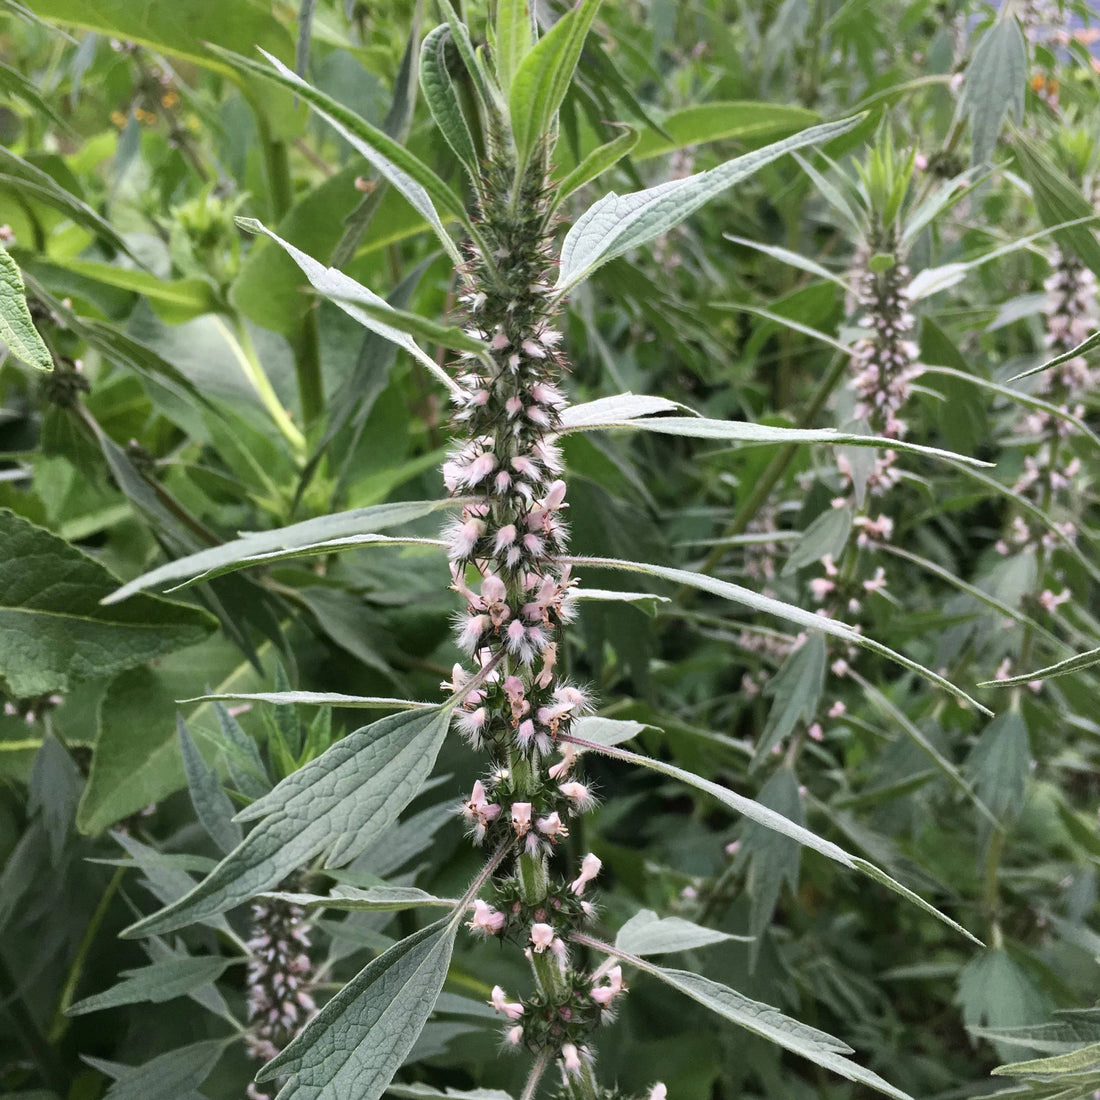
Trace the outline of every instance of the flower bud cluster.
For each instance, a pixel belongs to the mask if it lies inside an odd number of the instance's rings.
[[[299,906],[278,900],[266,900],[252,904],[252,933],[247,945],[252,954],[248,966],[248,1018],[250,1030],[246,1041],[251,1057],[263,1062],[271,1060],[292,1040],[317,1011],[309,989],[312,972],[312,962],[309,955],[310,942],[304,912]],[[253,1082],[247,1092],[249,1100],[267,1100],[267,1094]]]
[[[1074,348],[1100,327],[1100,307],[1095,274],[1076,258],[1054,250],[1051,260],[1052,272],[1043,284],[1046,293],[1044,345],[1051,358]],[[1038,450],[1025,457],[1023,471],[1014,486],[1014,492],[1049,512],[1073,492],[1082,469],[1079,458],[1065,458],[1064,446],[1076,429],[1065,419],[1041,409],[1028,411],[1021,421],[1022,435],[1039,438]],[[1084,356],[1076,356],[1042,374],[1036,392],[1062,411],[1080,419],[1084,414],[1083,395],[1100,381],[1100,372],[1090,368]],[[1047,530],[1039,521],[1030,521],[1017,513],[996,548],[1002,554],[1041,547],[1048,550],[1058,545],[1063,538],[1073,540],[1077,529],[1071,521],[1058,522],[1056,531]]]

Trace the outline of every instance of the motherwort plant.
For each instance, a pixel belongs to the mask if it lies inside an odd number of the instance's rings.
[[[281,1100],[376,1100],[407,1057],[437,1002],[460,930],[506,943],[529,958],[532,974],[527,990],[492,987],[490,1003],[502,1019],[505,1041],[532,1060],[523,1100],[534,1096],[546,1070],[555,1065],[563,1096],[586,1100],[618,1094],[597,1078],[598,1031],[626,993],[628,966],[663,982],[723,1017],[842,1075],[898,1098],[905,1094],[853,1060],[845,1044],[702,976],[653,964],[648,956],[713,942],[722,935],[644,910],[607,942],[591,899],[602,862],[590,851],[569,862],[562,842],[595,800],[577,765],[582,752],[597,752],[674,777],[752,820],[918,901],[884,872],[772,810],[697,775],[619,747],[634,725],[589,717],[595,701],[559,673],[577,598],[610,596],[581,589],[574,571],[592,565],[647,574],[690,586],[887,655],[959,695],[946,681],[839,622],[725,582],[656,564],[569,556],[566,477],[556,439],[566,432],[619,428],[735,442],[833,443],[921,450],[899,439],[776,428],[683,415],[672,401],[626,394],[570,407],[565,396],[563,336],[556,319],[568,294],[600,266],[667,233],[706,201],[788,152],[845,133],[856,120],[823,124],[702,172],[626,195],[608,194],[575,219],[558,250],[555,233],[566,197],[624,157],[638,136],[630,131],[595,149],[555,184],[556,121],[600,2],[582,0],[542,34],[528,3],[497,3],[489,56],[474,47],[468,27],[444,1],[442,23],[425,37],[420,57],[421,86],[434,118],[469,177],[469,203],[403,147],[283,67],[223,54],[244,76],[272,81],[305,100],[420,213],[453,262],[462,324],[441,323],[393,308],[376,294],[290,245],[253,220],[241,223],[284,247],[314,287],[373,332],[400,346],[450,392],[455,440],[442,472],[450,499],[360,508],[340,537],[309,544],[289,528],[269,539],[273,556],[414,545],[445,550],[458,609],[456,639],[467,660],[454,666],[443,703],[359,698],[356,704],[397,710],[316,754],[303,753],[295,770],[236,816],[254,827],[195,888],[131,929],[130,934],[164,933],[248,902],[301,868],[341,868],[369,848],[423,789],[445,736],[455,728],[482,757],[483,773],[464,798],[462,810],[473,842],[485,851],[485,865],[457,902],[386,884],[319,895],[274,894],[280,905],[369,911],[442,906],[445,914],[384,951],[342,987],[261,1071],[257,1080],[279,1082]],[[381,533],[444,508],[454,512],[441,540]],[[209,568],[200,553],[130,584],[126,591]],[[457,353],[449,372],[422,350],[417,337]],[[284,989],[257,961],[255,986]],[[255,563],[259,546],[245,538],[237,564]],[[284,972],[306,967],[301,955],[286,951]],[[444,225],[444,216],[461,227],[461,246]]]

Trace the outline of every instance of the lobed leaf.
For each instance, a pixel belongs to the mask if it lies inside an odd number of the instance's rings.
[[[204,881],[177,902],[125,930],[128,936],[159,934],[231,908],[266,889],[322,853],[330,864],[350,861],[393,824],[427,779],[450,724],[450,710],[438,709],[404,712],[384,718],[352,733],[288,777],[237,815],[239,821],[262,819],[239,846],[227,855]]]

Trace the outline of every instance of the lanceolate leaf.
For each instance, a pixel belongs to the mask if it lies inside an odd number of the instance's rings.
[[[299,705],[326,706],[353,708],[402,710],[407,709],[432,709],[437,703],[408,700],[386,697],[362,697],[342,694],[301,691],[246,693],[205,695],[182,700],[182,703],[218,701],[265,702],[280,705]]]
[[[254,219],[239,218],[236,224],[249,232],[264,234],[280,245],[302,270],[313,287],[368,329],[403,348],[452,390],[456,385],[431,357],[420,348],[409,334],[410,325],[421,331],[427,330],[436,334],[436,338],[445,343],[449,329],[395,309],[384,299],[335,268],[327,267],[281,238]],[[471,342],[475,351],[483,350],[481,344],[467,338],[460,346],[467,347]],[[447,346],[454,346],[464,334],[458,329]]]
[[[455,501],[411,501],[360,508],[317,518],[270,531],[245,534],[237,540],[190,555],[159,567],[118,588],[104,602],[115,603],[147,588],[164,586],[179,580],[224,570],[228,566],[275,552],[288,551],[335,539],[377,532],[417,520],[440,509],[453,507]]]
[[[116,588],[118,581],[100,564],[53,534],[6,510],[0,510],[0,676],[11,694],[20,699],[68,689],[79,682],[115,673],[201,641],[214,628],[214,620],[202,610],[145,596],[124,608],[104,608],[99,601]]]
[[[446,62],[446,49],[452,38],[448,24],[441,24],[430,32],[424,39],[421,49],[419,72],[422,91],[438,127],[445,139],[470,173],[472,179],[477,181],[478,161],[473,139]]]
[[[323,852],[331,865],[350,861],[389,827],[417,793],[430,772],[451,720],[449,710],[437,709],[394,714],[347,736],[238,814],[238,820],[262,820],[201,884],[179,901],[127,930],[130,936],[170,931],[207,915],[225,911],[270,886]]]
[[[561,269],[557,289],[563,294],[593,273],[599,266],[664,233],[680,223],[716,195],[787,153],[843,134],[859,122],[860,116],[810,128],[789,138],[730,161],[711,170],[619,197],[614,191],[600,200],[578,219],[563,242]]]
[[[1081,343],[1075,347],[1033,368],[1012,377],[1009,382],[1015,382],[1052,368],[1100,347],[1100,330],[1089,336]]]
[[[35,368],[44,371],[53,371],[53,358],[34,325],[27,304],[23,280],[19,269],[6,249],[0,246],[0,342],[17,358]]]
[[[336,995],[306,1027],[256,1078],[261,1081],[288,1078],[279,1095],[282,1100],[378,1100],[415,1043],[432,1011],[447,974],[459,922],[446,918],[404,939],[372,961]]]
[[[701,1004],[718,1015],[776,1044],[850,1080],[867,1086],[898,1100],[912,1100],[908,1095],[871,1071],[845,1057],[853,1053],[852,1048],[830,1035],[786,1016],[774,1007],[747,997],[727,986],[688,971],[660,967],[641,958],[623,953],[623,959]]]
[[[638,395],[628,392],[611,397],[601,398],[588,402],[569,406],[561,413],[561,424],[565,432],[593,429],[660,413],[673,413],[681,411],[682,406],[678,403],[665,398],[647,395]]]
[[[629,127],[625,132],[608,142],[596,148],[590,153],[560,181],[554,201],[556,205],[579,188],[607,170],[632,151],[639,139],[639,131]]]
[[[499,83],[505,95],[509,93],[514,76],[533,45],[533,24],[530,0],[498,0],[496,8],[494,56]]]
[[[581,0],[578,6],[571,9],[551,28],[525,57],[516,72],[509,91],[510,113],[519,171],[524,169],[536,145],[547,133],[569,87],[587,35],[603,0]]]
[[[182,717],[177,714],[177,731],[192,804],[200,823],[224,854],[229,852],[241,842],[243,837],[240,825],[233,821],[233,804],[223,789],[218,774],[205,763]]]
[[[822,632],[880,654],[913,671],[986,714],[991,712],[952,683],[933,671],[836,620],[823,617],[798,607],[729,582],[689,571],[646,563],[630,562],[618,559],[568,556],[561,559],[576,565],[628,570],[651,575],[674,583],[699,589],[743,605],[755,611],[780,617],[806,630]]]
[[[264,896],[294,904],[306,909],[331,909],[351,911],[380,912],[396,911],[422,907],[442,907],[452,909],[459,903],[456,899],[439,898],[415,887],[381,885],[360,889],[355,887],[338,885],[327,895],[283,893],[271,893]]]
[[[1027,47],[1018,22],[1011,13],[1005,11],[982,37],[967,69],[959,111],[969,117],[972,137],[972,158],[975,165],[989,163],[1006,113],[1017,123],[1023,116],[1027,73]]]
[[[678,917],[659,918],[653,910],[642,909],[621,927],[616,937],[615,949],[638,956],[647,956],[695,949],[730,940],[742,940],[746,938],[703,927]]]
[[[1042,681],[1068,675],[1100,663],[1100,647],[1074,656],[1050,666],[1009,678],[984,681],[977,686],[984,687],[1006,687],[1019,686],[1035,681]]]
[[[599,752],[615,759],[645,767],[685,783],[709,795],[750,820],[784,835],[850,869],[858,870],[920,907],[975,943],[980,943],[971,933],[877,867],[862,858],[853,856],[842,848],[755,801],[731,791],[726,787],[668,763],[631,752],[617,747],[601,746],[567,735],[563,738],[585,749]]]
[[[211,47],[221,57],[236,67],[265,78],[290,89],[310,103],[318,114],[398,190],[431,226],[455,263],[463,262],[456,245],[441,221],[437,205],[459,219],[469,229],[468,220],[460,198],[421,161],[381,130],[311,86],[271,54],[261,50],[273,69],[247,58],[216,47]]]
[[[139,969],[123,971],[121,982],[105,992],[88,997],[71,1006],[66,1015],[74,1016],[122,1005],[144,1002],[161,1003],[186,994],[218,979],[231,962],[230,958],[218,955],[176,956]]]

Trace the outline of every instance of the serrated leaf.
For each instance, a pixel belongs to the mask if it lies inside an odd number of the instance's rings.
[[[52,863],[56,866],[60,861],[67,838],[72,827],[75,812],[84,784],[83,778],[73,759],[57,737],[47,734],[43,739],[34,758],[29,785],[28,814],[40,813],[48,836]]]
[[[53,370],[53,359],[32,320],[26,299],[25,288],[21,273],[8,251],[0,245],[0,341],[16,358],[37,369],[48,372]]]
[[[557,290],[563,294],[592,274],[599,266],[659,236],[679,224],[712,198],[787,153],[814,143],[828,140],[846,132],[862,120],[856,117],[807,129],[796,135],[682,180],[673,180],[652,188],[622,196],[613,192],[601,199],[582,215],[569,231],[563,244]]]
[[[216,771],[208,767],[201,755],[182,717],[177,714],[177,731],[192,804],[201,825],[224,854],[228,852],[242,842],[243,835],[239,825],[233,819],[233,804],[223,789]]]
[[[565,13],[525,56],[516,71],[508,92],[511,126],[516,152],[518,175],[522,174],[537,144],[547,133],[569,87],[587,35],[603,0],[581,0],[578,5]]]
[[[643,756],[618,747],[600,746],[566,734],[563,739],[577,744],[582,748],[600,752],[613,758],[653,770],[689,785],[711,796],[737,813],[766,828],[771,829],[821,854],[847,868],[860,871],[918,906],[973,942],[981,944],[971,933],[870,862],[852,855],[839,846],[757,802],[696,774],[663,761]]]
[[[561,180],[557,186],[554,202],[555,207],[571,194],[610,168],[635,148],[639,140],[639,130],[628,127],[625,131],[612,140],[594,149]]]
[[[837,559],[847,543],[852,523],[852,510],[847,506],[839,508],[830,508],[815,518],[802,534],[792,550],[781,574],[788,577],[804,566],[821,561],[826,555]]]
[[[469,222],[461,200],[431,169],[383,131],[308,84],[269,52],[260,50],[272,67],[267,67],[246,57],[212,45],[215,53],[236,68],[249,72],[290,89],[307,101],[320,117],[356,149],[417,211],[433,229],[449,255],[456,264],[464,263],[461,255],[441,220],[435,203],[469,227]]]
[[[1075,183],[1053,163],[1041,145],[1022,133],[1015,132],[1013,142],[1013,150],[1022,173],[1030,186],[1038,215],[1044,226],[1053,231],[1053,236],[1062,249],[1073,253],[1095,273],[1100,277],[1100,242],[1095,231],[1096,222],[1064,226],[1065,223],[1084,218],[1095,218],[1097,213],[1092,204]]]
[[[1004,822],[1013,818],[1022,810],[1027,781],[1031,765],[1031,754],[1027,727],[1020,711],[1014,709],[997,716],[985,729],[974,746],[967,761],[967,771],[972,777],[975,791],[997,818]]]
[[[750,771],[755,770],[766,757],[791,734],[800,721],[808,724],[814,718],[823,689],[827,652],[824,638],[819,634],[810,636],[803,644],[788,655],[776,675],[768,682],[765,693],[773,699],[764,728],[750,763]]]
[[[373,960],[334,997],[294,1040],[256,1075],[260,1082],[286,1076],[287,1080],[279,1093],[280,1100],[344,1100],[353,1094],[357,1100],[378,1100],[424,1028],[446,978],[459,922],[445,918],[401,941]]]
[[[128,936],[165,932],[227,909],[266,889],[323,852],[332,866],[352,859],[390,826],[421,788],[431,770],[450,723],[450,710],[438,709],[395,714],[352,733],[294,773],[238,814],[237,820],[261,820],[242,842],[188,896],[126,930]]]
[[[99,601],[117,588],[118,582],[101,564],[55,535],[6,510],[0,509],[0,573],[5,578],[0,595],[0,676],[13,696],[23,698],[64,691],[82,681],[106,676],[201,641],[214,629],[215,621],[202,610],[145,596],[123,608],[105,608]]]
[[[241,538],[195,553],[158,567],[119,587],[104,601],[109,604],[124,600],[145,589],[183,579],[214,573],[250,559],[263,560],[264,556],[346,537],[374,533],[417,520],[438,510],[455,506],[453,501],[406,501],[355,509],[315,518],[270,531],[244,534]]]
[[[727,986],[691,972],[661,967],[634,956],[623,956],[627,961],[701,1004],[718,1015],[778,1045],[850,1080],[867,1086],[898,1100],[912,1100],[908,1095],[871,1071],[848,1059],[846,1055],[853,1053],[852,1048],[827,1033],[794,1020],[770,1005],[749,998]]]
[[[1011,14],[1003,13],[981,38],[968,66],[959,105],[960,112],[969,118],[972,140],[972,164],[977,166],[990,162],[1006,114],[1018,123],[1023,116],[1027,75],[1027,46],[1017,20]]]
[[[226,1045],[224,1040],[208,1040],[169,1051],[139,1066],[120,1065],[85,1056],[84,1060],[116,1079],[105,1094],[105,1100],[193,1100],[199,1096],[196,1090],[210,1074]]]
[[[154,963],[146,967],[124,971],[120,974],[123,980],[109,990],[86,998],[72,1005],[65,1015],[74,1016],[119,1006],[144,1002],[162,1003],[190,993],[202,986],[217,981],[232,960],[223,956],[203,956],[179,956]]]
[[[627,570],[650,575],[677,584],[699,589],[750,608],[754,611],[779,617],[811,632],[821,632],[880,654],[911,670],[982,712],[990,715],[989,710],[937,673],[834,619],[827,619],[798,607],[729,582],[697,573],[665,566],[606,558],[570,556],[559,559],[578,566]]]
[[[441,907],[453,909],[458,903],[457,899],[440,898],[415,887],[405,886],[377,885],[362,889],[350,886],[337,885],[326,895],[283,893],[269,893],[262,896],[287,902],[307,909],[332,909],[350,911],[385,912],[404,910],[423,907]]]
[[[960,1007],[965,1025],[984,1027],[1015,1026],[1046,1015],[1047,1009],[1046,999],[1027,974],[1002,948],[992,948],[981,953],[969,961],[959,975],[956,1002]],[[1012,1057],[997,1048],[1002,1058]]]
[[[439,130],[456,155],[470,173],[472,179],[478,179],[478,159],[473,138],[447,65],[446,51],[452,37],[448,24],[441,24],[426,35],[421,47],[419,71],[420,84],[426,101]]]
[[[742,940],[746,938],[707,928],[678,917],[659,918],[656,912],[643,908],[620,928],[615,940],[616,949],[638,956],[647,956],[695,949],[730,940]]]

